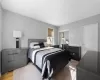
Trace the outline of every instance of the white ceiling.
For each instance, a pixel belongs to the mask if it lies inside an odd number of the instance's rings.
[[[67,24],[78,20],[92,16],[98,14],[100,14],[100,0],[2,0],[2,4],[3,8],[4,8],[13,12],[14,12],[30,17],[44,22],[58,26],[65,24]]]

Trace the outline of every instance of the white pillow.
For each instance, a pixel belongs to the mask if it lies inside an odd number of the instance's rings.
[[[32,48],[34,48],[35,43],[36,44],[40,44],[37,42],[33,42],[31,43],[30,43],[29,47]]]
[[[33,47],[35,48],[33,49],[37,49],[41,47],[38,45]]]

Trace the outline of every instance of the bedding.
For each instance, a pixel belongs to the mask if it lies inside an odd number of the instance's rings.
[[[40,48],[46,47],[45,46],[43,42],[39,42]]]
[[[66,51],[59,48],[49,47],[42,47],[44,48],[35,49],[31,49],[33,48],[29,49],[29,51],[28,56],[36,67],[41,71],[43,79],[44,78],[50,78],[58,71],[66,66],[70,59],[69,56],[68,52],[66,52]]]
[[[34,42],[30,43],[30,48],[32,48],[36,49],[37,48],[41,48],[45,47],[44,43],[42,42]]]
[[[39,45],[35,45],[34,47],[33,45],[33,49],[39,49],[41,47]]]
[[[34,48],[34,45],[38,44],[38,42],[32,42],[31,44],[30,42],[29,48]]]

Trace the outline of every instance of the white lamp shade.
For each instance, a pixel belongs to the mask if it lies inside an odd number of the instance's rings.
[[[18,38],[22,37],[22,35],[21,31],[13,31],[13,37]]]

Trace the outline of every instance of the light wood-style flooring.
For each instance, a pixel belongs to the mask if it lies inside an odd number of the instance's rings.
[[[9,72],[1,76],[0,80],[13,80],[13,71],[11,72]]]
[[[65,67],[62,71],[58,73],[59,74],[55,76],[54,79],[55,80],[76,80],[75,77],[76,77],[75,74],[75,68],[78,63],[79,62],[73,60],[66,66],[68,67]],[[1,76],[0,80],[13,80],[13,71],[11,72],[9,72]],[[71,67],[68,66],[73,66]],[[74,79],[73,77],[74,75]],[[72,67],[73,67],[73,68],[72,69]],[[71,72],[71,70],[72,70],[72,71]]]

